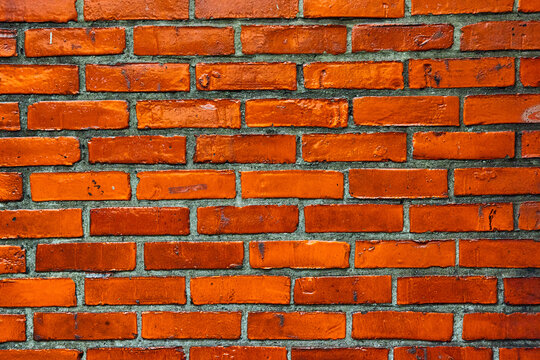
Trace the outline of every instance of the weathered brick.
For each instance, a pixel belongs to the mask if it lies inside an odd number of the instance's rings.
[[[16,38],[17,34],[17,30],[0,29],[0,57],[10,57],[17,56],[17,42]]]
[[[266,359],[265,360],[287,360],[287,349],[284,347],[272,347],[238,346],[231,346],[227,347],[190,347],[190,360],[211,360],[227,358],[228,357],[235,360]]]
[[[79,92],[79,74],[78,66],[74,65],[40,65],[0,64],[0,78],[3,80],[0,83],[0,94],[54,94],[73,95]]]
[[[504,239],[490,240],[460,240],[459,247],[459,266],[466,267],[513,268],[536,268],[540,267],[540,243],[533,240],[502,240]]]
[[[59,307],[69,307],[76,306],[75,283],[72,279],[66,278],[26,278],[22,279],[6,279],[0,280],[0,307],[48,307],[52,306]]]
[[[15,201],[20,201],[23,197],[23,188],[22,190],[23,183],[21,173],[0,173],[0,202]]]
[[[90,0],[84,0],[84,15],[86,21],[107,20],[155,20],[181,20],[188,19],[189,15],[189,0]]]
[[[17,131],[21,129],[20,122],[20,118],[19,107],[18,103],[14,102],[8,103],[0,103],[0,131]]]
[[[504,303],[512,305],[536,305],[540,304],[540,277],[532,277],[528,278],[522,277],[524,278],[504,278]]]
[[[371,348],[357,347],[355,348],[292,348],[291,351],[291,359],[294,360],[369,360],[387,360],[388,358],[389,350],[382,348]]]
[[[531,13],[536,12],[540,12],[540,3],[536,0],[518,0],[518,10],[521,12]]]
[[[499,348],[499,360],[534,360],[540,356],[540,348]],[[536,10],[540,11],[540,5]],[[519,1],[522,2],[524,1]]]
[[[7,342],[16,341],[20,342],[22,341],[26,341],[26,319],[25,315],[5,314],[0,314],[0,343]],[[2,354],[0,352],[0,357]]]
[[[132,359],[141,360],[185,360],[186,358],[183,349],[180,347],[152,347],[150,348],[92,348],[87,350],[86,355],[86,360],[109,360],[113,359],[120,360],[128,360]]]
[[[463,319],[463,329],[462,338],[465,340],[495,340],[540,339],[540,313],[514,313],[510,314],[494,313],[466,313]]]
[[[520,58],[520,80],[523,85],[527,87],[540,87],[540,57],[535,58]]]
[[[22,273],[26,273],[26,250],[25,250],[19,246],[11,246],[7,245],[5,246],[0,246],[0,274]]]
[[[298,11],[298,0],[237,0],[233,2],[224,2],[220,0],[195,0],[195,17],[201,19],[239,18],[294,18]]]
[[[239,312],[142,312],[142,330],[141,335],[143,339],[239,339],[241,334],[241,318],[242,314]]]
[[[4,360],[78,360],[82,358],[82,352],[78,350],[64,349],[9,349],[7,350],[0,350],[0,358]]]
[[[422,360],[441,359],[470,360],[492,360],[493,351],[489,348],[465,347],[454,347],[439,346],[435,347],[398,347],[394,348],[394,360]]]
[[[467,168],[454,170],[454,195],[504,195],[533,194],[540,194],[540,167],[522,167],[518,168],[515,167],[511,168]]]
[[[478,125],[493,124],[516,123],[534,123],[540,121],[540,94],[513,94],[509,95],[484,95],[466,96],[463,111],[463,120],[465,125]]]
[[[67,238],[80,237],[83,235],[82,220],[82,213],[81,209],[50,209],[46,210],[6,210],[0,211],[0,239],[29,238]]]
[[[43,2],[36,2],[32,0],[19,0],[15,1],[9,0],[0,0],[0,22],[54,22],[58,23],[67,22],[71,20],[77,20],[76,0],[51,0]]]
[[[494,13],[511,12],[513,9],[514,0],[486,0],[478,1],[456,0],[439,0],[435,1],[429,0],[412,0],[411,15],[424,15],[463,14]]]
[[[511,50],[540,50],[540,21],[488,21],[469,25],[460,28],[462,32],[461,36],[460,47],[461,51]]]
[[[526,202],[519,205],[519,221],[518,228],[524,230],[540,230],[540,202]]]
[[[399,18],[404,16],[404,0],[389,0],[385,1],[379,0],[304,0],[304,17],[310,18],[347,17],[385,18]]]
[[[79,139],[72,137],[58,137],[54,138],[40,137],[14,137],[12,138],[0,138],[0,167],[34,166],[55,165],[72,165],[80,160],[80,154]]]
[[[523,131],[521,141],[521,156],[524,158],[535,158],[540,157],[540,131]]]

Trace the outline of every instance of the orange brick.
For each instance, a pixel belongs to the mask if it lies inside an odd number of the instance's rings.
[[[504,278],[504,303],[512,305],[536,305],[540,304],[540,277],[533,277],[529,278]]]
[[[6,342],[17,341],[26,341],[26,319],[25,315],[0,314],[0,343]],[[4,355],[0,351],[0,356]]]
[[[370,348],[359,347],[355,348],[305,348],[307,349],[295,348],[291,348],[291,359],[294,360],[387,360],[388,358],[389,350],[382,348]]]
[[[31,0],[19,0],[15,1],[9,0],[0,0],[0,22],[54,22],[58,23],[67,22],[71,20],[77,20],[76,0],[50,0],[42,3]]]
[[[19,108],[18,103],[14,102],[9,103],[0,103],[0,131],[17,131],[21,129],[20,123],[20,119]]]
[[[540,194],[540,168],[536,167],[522,167],[518,168],[515,167],[511,168],[476,168],[454,169],[454,191],[455,195],[505,195],[530,194]]]
[[[19,246],[9,246],[0,246],[0,274],[22,273],[26,273],[26,251]]]
[[[540,21],[488,21],[464,26],[461,29],[462,33],[461,36],[460,47],[461,51],[509,50],[540,50]]]
[[[521,141],[521,156],[524,158],[535,158],[540,157],[540,131],[523,131]]]
[[[398,347],[394,348],[394,360],[426,360],[435,359],[476,360],[492,360],[493,351],[489,348],[463,347],[448,347],[439,346],[435,347]]]
[[[540,230],[540,202],[526,202],[521,204],[520,203],[519,212],[519,229],[526,230]]]
[[[511,349],[507,348],[499,348],[499,360],[534,360],[540,356],[540,348],[515,348]],[[540,11],[540,4],[538,7],[538,11]],[[521,3],[524,1],[520,1]]]
[[[440,0],[436,1],[428,0],[412,0],[411,15],[424,15],[463,14],[494,13],[511,12],[513,9],[514,0],[488,0],[478,1],[456,0]]]
[[[189,0],[96,0],[84,0],[84,15],[86,21],[107,20],[181,20],[188,19],[189,15]]]
[[[506,123],[534,123],[540,121],[540,94],[512,94],[510,95],[485,95],[467,96],[464,103],[463,118],[465,125],[503,124]]]
[[[65,238],[82,237],[83,233],[82,222],[82,213],[81,209],[58,209],[56,210],[50,209],[48,210],[6,210],[0,211],[0,239],[33,238]]]
[[[540,57],[536,58],[521,58],[520,63],[520,78],[521,82],[524,86],[531,87],[540,87]]]
[[[52,278],[48,279],[42,278],[25,278],[23,279],[6,279],[0,280],[0,307],[48,307],[52,306],[59,307],[69,307],[76,306],[75,282],[71,279],[63,278]]]
[[[298,0],[239,0],[232,2],[223,2],[219,0],[195,0],[195,17],[201,19],[238,18],[294,18],[298,11]]]
[[[23,183],[21,173],[0,173],[0,202],[15,201],[20,201],[23,197],[23,192],[22,187]]]
[[[141,335],[143,339],[239,339],[241,334],[241,318],[242,314],[239,312],[142,312],[142,330]]]
[[[386,1],[376,0],[304,0],[304,17],[308,18],[349,17],[384,18],[399,18],[404,16],[404,0],[390,0]]]
[[[57,94],[71,95],[79,93],[79,81],[78,66],[74,65],[30,65],[0,64],[0,76],[3,80],[0,84],[0,94]]]
[[[229,357],[235,360],[266,359],[265,360],[287,360],[287,349],[284,347],[270,347],[238,346],[232,346],[228,347],[190,347],[190,360],[206,360],[225,359]]]
[[[0,57],[10,57],[17,56],[17,42],[16,37],[18,32],[15,30],[0,29]]]
[[[79,360],[82,356],[82,352],[78,350],[62,349],[44,349],[40,350],[36,349],[9,349],[7,350],[0,350],[0,357],[4,360],[73,360]]]
[[[185,360],[186,358],[183,349],[180,347],[171,348],[171,347],[164,348],[160,347],[153,347],[149,348],[96,348],[88,349],[86,353],[86,360],[108,360],[112,359],[123,360],[135,359],[140,360],[157,360],[161,359],[174,360]]]
[[[466,267],[515,268],[540,268],[540,243],[533,240],[503,240],[499,239],[495,240],[489,240],[460,240],[459,249],[459,266]]]
[[[514,313],[510,314],[492,313],[469,313],[464,315],[463,322],[463,331],[462,338],[465,340],[495,340],[540,339],[540,313]]]
[[[537,0],[518,0],[518,10],[521,12],[529,12],[531,13],[536,12],[540,12],[540,2]]]
[[[32,166],[57,165],[72,165],[80,160],[80,153],[79,142],[77,138],[71,137],[42,138],[38,137],[23,137],[17,138],[0,138],[0,167]]]

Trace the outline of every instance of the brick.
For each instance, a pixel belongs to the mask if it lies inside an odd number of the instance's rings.
[[[25,56],[30,57],[59,56],[100,55],[120,54],[123,53],[126,45],[125,38],[125,28],[50,28],[30,29],[25,31]]]
[[[500,203],[496,204],[460,204],[438,205],[413,205],[409,208],[410,224],[410,231],[414,233],[435,232],[461,232],[476,231],[480,232],[487,231],[509,231],[513,230],[513,211],[512,204],[506,203]]]
[[[23,192],[22,187],[23,183],[21,173],[0,173],[0,202],[15,201],[22,200],[23,196]]]
[[[374,240],[372,241],[356,241],[355,268],[406,268],[455,267],[455,241],[434,241],[420,242],[403,240],[395,241]]]
[[[9,103],[0,103],[0,131],[17,131],[21,129],[20,123],[20,119],[19,108],[18,103],[14,102]]]
[[[190,283],[190,290],[192,303],[196,305],[219,304],[290,304],[290,293],[291,281],[289,277],[281,276],[258,276],[242,275],[240,276],[221,276],[199,277],[191,278]]]
[[[533,360],[540,355],[540,348],[499,348],[499,359],[504,360]],[[540,12],[540,6],[539,9]]]
[[[540,121],[540,95],[536,94],[513,94],[511,95],[485,95],[467,96],[464,103],[463,118],[465,125],[480,125],[493,124],[516,123],[534,123]]]
[[[16,30],[0,29],[0,57],[10,57],[17,56],[17,39],[16,41],[17,32]]]
[[[391,303],[392,299],[391,276],[351,276],[349,277],[309,277],[296,279],[294,289],[294,304],[354,304],[377,303]]]
[[[235,53],[234,42],[234,29],[230,27],[184,26],[136,26],[133,33],[134,49],[134,55],[175,55],[182,56],[205,55],[230,55]]]
[[[75,282],[71,279],[63,278],[52,278],[48,279],[40,278],[25,278],[23,279],[6,279],[0,280],[0,307],[48,307],[52,306],[61,307],[69,307],[76,306]]]
[[[82,213],[81,209],[48,209],[44,210],[6,210],[0,211],[0,239],[35,238],[70,238],[83,236],[82,219]]]
[[[7,138],[0,138],[0,167],[32,166],[57,165],[72,165],[80,160],[80,151],[78,139],[73,137],[57,137],[53,138],[41,137],[31,137]]]
[[[137,318],[136,313],[123,312],[95,313],[80,313],[34,313],[34,340],[38,341],[59,340],[112,340],[135,339],[137,336]]]
[[[123,360],[158,360],[162,359],[173,360],[186,360],[184,352],[181,347],[168,348],[160,347],[153,347],[149,348],[96,348],[88,349],[86,353],[86,360],[108,360],[112,359]]]
[[[131,207],[127,208],[99,208],[90,210],[90,234],[98,236],[108,235],[115,236],[138,235],[185,235],[189,234],[189,209],[185,207]]]
[[[536,305],[540,304],[540,277],[532,277],[530,278],[504,278],[504,303],[512,305]]]
[[[350,17],[383,18],[400,18],[404,16],[404,0],[391,0],[387,1],[377,0],[304,0],[304,17],[309,18]]]
[[[513,86],[515,82],[514,58],[494,58],[484,57],[486,58],[450,59],[429,59],[415,60],[413,59],[409,61],[409,87],[413,89],[434,88],[464,88],[487,87],[502,87]]]
[[[246,234],[269,233],[290,233],[296,231],[298,224],[298,210],[297,206],[287,205],[253,205],[251,206],[238,207],[228,206],[203,207],[197,208],[197,229],[199,234],[215,235],[218,234]]]
[[[232,2],[223,2],[219,0],[195,0],[195,17],[199,19],[241,18],[295,18],[298,11],[298,0],[264,0],[260,1],[250,0],[239,0]]]
[[[463,322],[463,329],[462,338],[465,340],[504,340],[530,339],[540,339],[540,313],[515,313],[511,314],[493,313],[469,313],[464,315]]]
[[[427,276],[425,277],[400,277],[397,281],[397,305],[414,304],[444,304],[461,303],[484,304],[497,304],[497,277],[469,276],[454,277],[450,276]]]
[[[6,342],[17,341],[26,341],[26,319],[25,315],[0,314],[0,343]],[[0,351],[0,357],[2,354]]]
[[[97,243],[69,243],[47,244],[38,244],[36,252],[36,272],[73,271],[100,272],[125,271],[134,270],[136,265],[136,244],[127,242],[108,243],[104,242]]]
[[[255,268],[269,269],[276,268],[313,269],[336,268],[349,268],[349,260],[350,246],[347,242],[329,241],[287,241],[281,240],[279,241],[264,241],[250,242],[249,246],[250,260],[250,267]]]
[[[297,90],[296,69],[296,64],[288,62],[281,63],[277,62],[272,63],[266,62],[238,62],[234,63],[198,63],[195,68],[198,90]]]
[[[459,266],[466,267],[515,268],[536,268],[540,267],[540,248],[539,243],[533,240],[525,240],[521,239],[515,240],[505,240],[501,239],[493,240],[481,239],[483,240],[460,240],[459,249]]]
[[[308,89],[394,89],[403,89],[404,85],[403,80],[403,65],[401,62],[391,61],[381,62],[365,61],[363,62],[336,62],[324,63],[322,62],[310,63],[303,65],[304,81],[304,86]]]
[[[305,349],[299,348],[291,348],[291,359],[294,360],[387,360],[388,358],[389,350],[381,348],[368,348],[359,347],[355,348],[309,348]]]
[[[26,271],[26,251],[19,246],[0,246],[0,274],[25,273]]]
[[[189,15],[189,0],[90,0],[84,0],[84,15],[86,21],[107,20],[181,20],[188,19]]]
[[[64,173],[60,172],[54,173],[32,173],[30,176],[30,182],[32,197],[32,201],[50,201],[83,200],[93,201],[102,200],[129,200],[131,197],[131,189],[129,181],[129,174],[124,172],[112,172],[84,172],[80,173],[74,172]]]
[[[338,134],[302,134],[302,152],[303,160],[307,162],[332,162],[363,161],[382,162],[386,161],[401,162],[406,161],[406,134],[397,132],[386,132],[382,133],[360,133]]]
[[[71,20],[77,20],[77,11],[75,6],[76,0],[52,0],[41,3],[30,0],[19,0],[15,1],[9,0],[0,0],[0,22],[53,22],[58,23],[67,22]]]
[[[476,360],[492,360],[493,351],[489,348],[461,347],[449,347],[445,346],[429,347],[398,347],[394,348],[394,360],[426,360],[435,359]]]
[[[536,0],[518,0],[518,10],[521,12],[531,13],[536,12],[540,12],[540,3]]]
[[[192,199],[215,198],[234,198],[236,195],[235,172],[230,170],[173,170],[169,171],[151,171],[138,173],[139,183],[137,187],[137,198],[148,200],[173,199]]]
[[[185,277],[131,277],[129,278],[86,278],[84,287],[85,291],[85,305],[141,305],[164,304],[186,304],[185,285]]]
[[[237,346],[232,346],[228,347],[190,347],[190,360],[210,360],[231,358],[237,360],[263,359],[268,360],[287,360],[287,349],[283,347],[271,347]]]
[[[82,358],[82,352],[78,350],[62,349],[9,349],[7,350],[0,350],[0,358],[4,360],[78,360]]]
[[[521,139],[521,154],[522,158],[535,158],[540,157],[540,131],[523,131]]]
[[[462,34],[461,33],[460,47],[461,51],[512,50],[540,50],[540,21],[487,21],[464,26],[461,28]]]
[[[513,9],[514,0],[484,0],[479,2],[475,1],[473,2],[465,0],[440,0],[436,1],[428,0],[412,0],[411,15],[429,15],[458,14],[498,13],[507,12],[511,12]]]
[[[345,52],[347,47],[347,30],[345,26],[331,25],[324,26],[320,25],[300,26],[253,25],[251,26],[242,26],[241,35],[242,50],[243,54],[321,54],[325,53],[332,54],[341,54]]]
[[[540,57],[536,58],[520,58],[520,72],[519,76],[522,84],[527,87],[540,87]]]
[[[370,24],[365,25],[355,25],[352,30],[352,52],[359,52],[364,51],[373,52],[384,50],[403,51],[421,51],[450,48],[453,44],[453,35],[454,27],[449,24],[390,25]]]
[[[540,230],[540,202],[526,202],[519,205],[519,223],[518,228],[524,230]]]
[[[447,175],[447,170],[431,169],[349,169],[349,191],[351,196],[357,198],[372,198],[376,199],[385,198],[442,198],[448,196]]]
[[[0,94],[52,94],[73,95],[79,93],[79,83],[78,66],[74,65],[30,65],[0,64],[0,78],[2,78],[0,85]]]
[[[252,312],[248,314],[248,339],[253,340],[285,339],[296,340],[321,340],[344,339],[346,331],[346,320],[345,313],[331,312],[291,312],[287,313],[269,312]]]
[[[146,270],[164,270],[187,269],[232,269],[241,268],[244,256],[243,242],[229,242],[221,241],[219,242],[147,242],[144,246],[144,262]]]
[[[86,65],[86,90],[92,92],[165,92],[190,91],[190,79],[189,64],[179,63],[132,63],[130,64],[102,65],[92,64]]]
[[[242,198],[310,198],[314,199],[318,198],[343,199],[343,173],[334,171],[316,170],[279,170],[277,171],[257,171],[241,172],[241,176]]]
[[[27,126],[29,130],[76,130],[99,129],[124,129],[128,127],[129,118],[128,105],[126,101],[108,100],[101,101],[42,101],[28,106]]]
[[[241,334],[241,318],[242,314],[239,312],[142,312],[142,330],[141,335],[143,339],[239,339]]]
[[[309,205],[304,208],[305,220],[305,228],[307,233],[342,232],[400,232],[403,228],[403,207],[399,205],[369,204],[357,204],[353,205]]]
[[[489,159],[497,159],[514,158],[515,154],[515,133],[510,131],[499,132],[422,132],[414,133],[413,138],[413,159],[435,160],[452,159],[460,160]]]
[[[415,340],[438,341],[450,341],[453,333],[453,313],[408,312],[388,311],[376,311],[364,313],[353,313],[353,320],[352,339],[402,339]]]
[[[390,97],[361,97],[353,99],[353,113],[354,121],[357,125],[380,126],[459,126],[459,98],[454,96],[394,96]]]
[[[106,163],[145,164],[186,164],[186,136],[125,136],[123,137],[93,138],[88,141],[89,163]]]
[[[507,195],[530,194],[540,194],[540,168],[536,167],[522,167],[518,168],[515,167],[511,168],[467,168],[454,170],[454,195]]]
[[[342,128],[347,126],[348,118],[348,103],[346,99],[255,99],[246,101],[245,119],[247,127],[311,127]]]
[[[213,100],[188,99],[184,100],[160,100],[138,101],[136,107],[138,123],[138,129],[144,129],[193,128],[240,128],[241,124],[240,101],[236,100],[222,99]]]

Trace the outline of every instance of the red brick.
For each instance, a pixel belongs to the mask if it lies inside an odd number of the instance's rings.
[[[76,0],[51,0],[43,2],[36,2],[32,0],[19,0],[15,1],[9,0],[0,0],[0,22],[54,22],[58,23],[67,22],[71,20],[77,20]]]
[[[221,276],[199,277],[191,278],[190,283],[190,290],[192,303],[196,305],[219,304],[290,304],[290,293],[291,281],[289,277],[281,276],[258,276],[242,275],[240,276]]]
[[[437,205],[413,205],[409,208],[410,224],[410,231],[414,233],[433,232],[457,232],[480,231],[509,231],[513,230],[513,211],[512,204],[506,203],[500,203],[496,204],[459,204]]]
[[[86,278],[84,287],[85,289],[85,305],[140,305],[163,304],[186,304],[185,285],[185,277],[131,277],[129,278]]]
[[[17,39],[16,41],[17,32],[16,30],[0,29],[0,57],[10,57],[17,56]]]
[[[531,194],[540,194],[540,168],[536,167],[519,167],[515,167],[511,168],[476,168],[454,169],[454,191],[455,195],[506,195]]]
[[[540,121],[540,94],[512,94],[510,95],[485,95],[467,96],[465,99],[463,114],[463,120],[465,125],[478,125],[493,124],[516,123],[535,123]]]
[[[92,64],[86,65],[86,90],[93,92],[165,92],[190,91],[190,79],[189,64],[179,63],[132,63],[130,64],[102,65]]]
[[[403,64],[400,62],[392,61],[380,62],[367,61],[363,62],[335,62],[325,63],[321,62],[305,64],[303,67],[304,85],[307,89],[338,89],[342,88],[347,89],[403,89],[404,85],[403,80]]]
[[[4,342],[17,341],[26,341],[26,319],[25,315],[0,314],[0,343]],[[0,357],[2,354],[0,351]]]
[[[242,198],[310,198],[314,199],[318,198],[343,199],[343,175],[341,172],[318,170],[279,170],[277,171],[257,171],[241,172]]]
[[[536,12],[540,12],[540,2],[537,1],[539,0],[518,0],[518,10],[521,12],[529,12],[531,13]]]
[[[296,231],[298,224],[298,207],[290,205],[254,205],[250,206],[238,207],[229,206],[201,207],[197,209],[197,215],[198,221],[197,225],[198,233],[210,235],[214,234],[246,234],[269,233],[290,233]]]
[[[404,162],[407,156],[406,151],[406,134],[395,132],[386,132],[382,133],[366,133],[332,134],[306,134],[302,135],[302,155],[305,162],[327,162],[368,161],[381,162],[385,161]]]
[[[540,313],[515,313],[511,314],[491,313],[469,313],[464,315],[463,322],[463,331],[462,338],[465,340],[506,340],[529,339],[540,339]]]
[[[0,350],[0,358],[4,360],[80,360],[82,357],[82,352],[78,350],[62,349],[41,349],[43,350],[35,349],[10,349],[6,350]]]
[[[353,99],[353,109],[354,122],[358,125],[381,126],[459,126],[459,98],[454,96],[394,96],[390,97],[361,97]]]
[[[33,238],[65,238],[82,237],[83,233],[82,222],[82,213],[81,209],[49,209],[47,210],[6,210],[0,211],[0,239]]]
[[[279,241],[266,241],[250,242],[249,246],[250,258],[250,264],[252,268],[272,269],[273,268],[317,269],[332,268],[349,268],[349,260],[350,246],[347,242],[329,241],[287,241],[281,240]]]
[[[86,353],[86,360],[109,360],[113,359],[120,360],[185,360],[186,358],[183,349],[180,347],[169,348],[157,347],[153,347],[149,348],[96,348],[88,349]]]
[[[89,163],[115,163],[138,164],[186,164],[186,136],[125,136],[123,137],[93,138],[88,141]]]
[[[324,348],[320,349],[316,348],[306,348],[308,349],[294,348],[291,349],[291,359],[294,360],[387,360],[388,358],[389,350],[381,348],[368,348],[358,347],[356,348]]]
[[[372,198],[376,199],[385,198],[440,198],[448,196],[447,175],[447,170],[431,169],[349,169],[349,191],[351,196],[357,198]]]
[[[277,62],[272,63],[266,62],[240,62],[232,63],[198,63],[195,70],[198,90],[297,90],[296,69],[296,64],[288,62],[281,63]]]
[[[239,312],[142,312],[142,330],[141,335],[143,339],[239,339],[241,334],[241,318],[242,314]]]
[[[178,20],[188,19],[189,15],[189,0],[84,0],[84,15],[86,21],[105,20]]]
[[[20,201],[23,197],[22,183],[22,178],[21,173],[0,173],[0,202],[15,201]]]
[[[0,280],[0,307],[48,307],[52,306],[63,307],[69,307],[76,306],[75,282],[71,279],[57,278],[26,278],[22,279],[6,279]]]
[[[488,21],[467,25],[462,27],[460,46],[461,51],[509,50],[540,50],[540,21]]]
[[[536,305],[540,304],[540,277],[532,277],[530,278],[504,278],[504,303],[512,305]]]
[[[21,137],[17,138],[0,138],[0,167],[32,166],[57,165],[72,165],[80,160],[80,151],[78,139],[73,137],[57,137],[53,138],[41,137]]]
[[[334,232],[400,232],[403,228],[403,205],[368,204],[356,204],[354,205],[309,205],[304,208],[306,233],[311,233]]]
[[[521,139],[521,156],[524,158],[535,158],[540,157],[540,131],[523,131]]]
[[[220,0],[195,0],[195,17],[201,19],[238,18],[292,18],[296,17],[298,10],[298,0],[237,0],[233,2],[224,2]]]
[[[444,304],[461,303],[484,304],[497,304],[497,277],[491,277],[472,276],[464,277],[439,276],[429,276],[425,277],[400,277],[397,281],[397,305],[412,304]]]
[[[124,172],[90,172],[80,173],[74,172],[64,173],[60,172],[54,173],[32,173],[30,176],[30,182],[32,197],[32,201],[86,200],[90,201],[103,200],[129,200],[131,197],[131,189],[129,181],[129,174]]]
[[[211,360],[220,359],[249,360],[254,359],[277,360],[287,360],[287,349],[283,347],[270,347],[236,346],[232,346],[228,347],[190,347],[190,360]]]
[[[57,94],[71,95],[79,93],[79,83],[78,66],[74,65],[30,65],[0,64],[0,76],[3,80],[0,84],[0,94]]]
[[[412,0],[411,15],[423,15],[462,14],[492,13],[511,12],[513,9],[514,0],[488,0],[478,1],[456,0],[439,0],[435,1],[429,0]]]
[[[374,240],[372,241],[356,241],[355,268],[419,268],[442,267],[455,267],[455,241],[433,241],[421,242],[401,240],[397,241],[388,241]]]
[[[120,313],[83,313],[34,313],[34,340],[40,341],[47,340],[111,340],[134,339],[137,337],[137,318],[136,313],[130,313],[126,312]]]
[[[494,58],[484,57],[486,58],[466,59],[413,59],[409,61],[409,85],[412,89],[435,88],[463,88],[486,87],[502,87],[513,86],[515,82],[514,58]]]
[[[376,303],[391,303],[392,299],[392,293],[391,276],[352,276],[350,277],[314,277],[300,278],[296,279],[294,289],[294,302],[297,304],[353,304]]]
[[[28,106],[27,126],[29,130],[75,130],[98,129],[124,129],[128,127],[129,118],[128,105],[126,101],[108,100],[101,101],[45,101],[32,104]]]
[[[341,128],[347,126],[348,118],[348,103],[346,99],[256,99],[246,101],[245,121],[248,127],[312,127]]]
[[[234,198],[236,195],[235,172],[230,170],[172,170],[170,171],[138,172],[139,183],[137,187],[137,198],[148,200],[173,199],[192,199],[215,198]]]
[[[136,26],[133,33],[134,49],[134,55],[178,55],[182,56],[201,55],[230,55],[235,53],[234,42],[234,29],[230,27],[184,26],[179,27],[175,26]]]
[[[243,54],[321,54],[325,53],[332,54],[340,54],[345,52],[347,47],[347,30],[345,26],[331,25],[322,26],[320,25],[299,26],[253,25],[251,26],[242,26],[241,34],[242,50]]]
[[[532,360],[537,359],[540,354],[540,348],[515,348],[511,349],[507,348],[499,348],[499,360]],[[540,12],[540,6],[538,9]]]
[[[136,243],[121,242],[113,243],[100,242],[98,243],[69,243],[47,244],[38,244],[36,252],[36,272],[71,271],[104,272],[134,270],[136,265]]]
[[[22,273],[26,273],[26,251],[19,246],[9,246],[0,246],[0,274]]]
[[[382,311],[374,311],[376,312],[358,313],[353,313],[353,320],[352,339],[402,339],[415,340],[438,341],[450,341],[453,333],[453,313],[445,313],[415,312]]]
[[[540,87],[540,57],[535,58],[520,58],[520,78],[521,82],[524,86],[531,87]]]
[[[20,123],[20,119],[19,108],[18,103],[14,102],[9,103],[0,103],[0,131],[17,131],[21,129]]]
[[[510,131],[503,132],[418,132],[413,135],[413,159],[437,160],[448,159],[466,160],[481,159],[495,159],[514,158],[515,154],[515,133]]]
[[[466,267],[517,268],[540,268],[540,243],[533,240],[504,240],[500,239],[494,240],[489,240],[460,240],[459,249],[459,266]]]
[[[492,360],[492,356],[493,354],[492,349],[488,348],[462,347],[448,347],[439,346],[435,347],[398,347],[394,348],[394,360],[420,360],[443,359],[466,360]]]
[[[346,332],[346,318],[345,313],[329,312],[291,312],[287,313],[269,312],[253,312],[248,314],[248,339],[253,340],[281,339],[298,340],[321,340],[344,339]]]
[[[90,210],[90,234],[99,236],[108,235],[120,236],[131,235],[185,235],[189,234],[189,209],[185,207],[133,207],[129,208],[99,208]]]
[[[221,241],[219,242],[147,242],[144,246],[144,261],[146,270],[163,270],[186,269],[233,269],[242,267],[244,255],[243,246],[243,242],[227,242]]]
[[[404,16],[404,0],[390,0],[386,1],[378,0],[304,0],[304,17],[308,18],[335,17],[355,17],[378,18],[399,18]]]
[[[520,204],[519,210],[519,229],[526,230],[540,230],[540,202],[528,202]]]
[[[125,46],[125,28],[50,28],[30,29],[25,31],[25,55],[29,57],[94,55],[120,54],[124,52]]]
[[[184,100],[160,100],[138,101],[136,107],[139,129],[198,128],[240,128],[241,124],[240,101],[236,100],[223,99],[211,100],[188,99]]]
[[[352,30],[352,52],[358,52],[363,51],[372,52],[384,50],[403,51],[421,51],[439,49],[446,49],[451,47],[453,43],[453,35],[454,27],[449,24],[394,25],[368,24],[366,25],[355,25]]]

